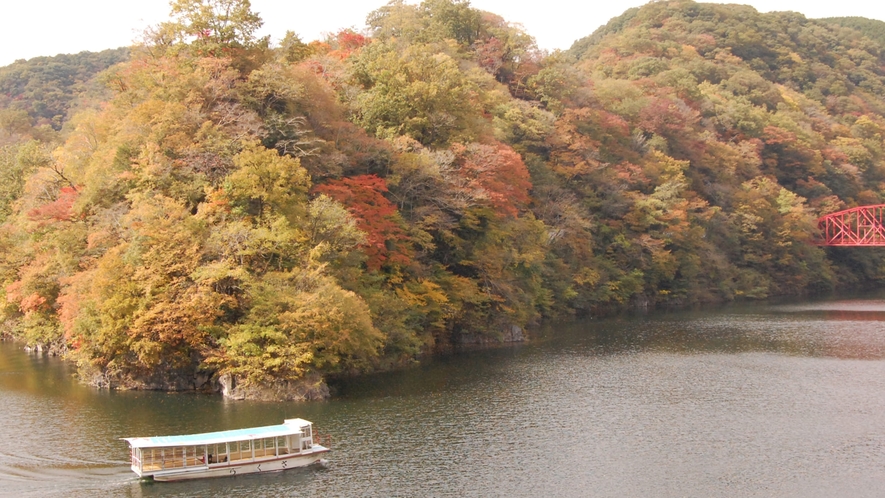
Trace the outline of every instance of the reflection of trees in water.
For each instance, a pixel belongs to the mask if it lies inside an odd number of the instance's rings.
[[[727,314],[717,315],[683,312],[655,317],[615,319],[572,324],[567,333],[571,340],[580,340],[584,349],[599,354],[615,354],[653,351],[683,353],[716,352],[722,353],[767,352],[790,355],[852,359],[885,359],[885,333],[880,323],[885,322],[885,311],[830,310],[824,311],[813,310],[801,313],[739,314]]]

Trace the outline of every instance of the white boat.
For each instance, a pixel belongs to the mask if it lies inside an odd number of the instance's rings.
[[[131,469],[141,477],[151,477],[156,481],[170,481],[276,471],[305,466],[321,461],[321,456],[330,449],[314,442],[312,423],[302,419],[288,419],[279,425],[188,435],[122,438],[130,444]]]

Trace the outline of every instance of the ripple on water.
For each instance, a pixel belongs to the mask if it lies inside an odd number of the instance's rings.
[[[859,302],[849,306],[814,303],[807,309],[780,306],[662,314],[585,322],[561,327],[548,340],[515,348],[476,352],[440,359],[413,370],[378,375],[341,384],[339,400],[314,404],[227,403],[217,398],[126,393],[110,395],[69,386],[44,392],[0,379],[0,404],[4,411],[4,424],[0,424],[0,476],[5,489],[35,496],[477,496],[876,496],[885,484],[885,329],[874,304]],[[276,423],[285,416],[303,416],[335,436],[328,465],[274,474],[168,484],[140,483],[127,470],[125,445],[115,439],[122,435],[213,430]],[[48,365],[21,371],[34,383]],[[9,360],[0,343],[0,372]]]

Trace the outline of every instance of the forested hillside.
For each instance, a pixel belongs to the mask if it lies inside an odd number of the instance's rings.
[[[78,101],[92,97],[99,99],[100,95],[90,95],[90,89],[96,93],[104,93],[94,90],[102,88],[97,84],[89,86],[96,75],[111,66],[127,59],[129,51],[126,47],[97,53],[86,52],[70,55],[59,55],[52,57],[38,57],[26,61],[22,60],[0,69],[0,134],[11,134],[27,131],[29,127],[54,129],[58,130]]]
[[[871,39],[878,42],[880,45],[885,46],[885,22],[877,20],[860,17],[838,17],[834,18],[829,18],[821,19],[821,21],[855,29]]]
[[[522,28],[460,0],[427,0],[415,6],[396,0],[369,15],[365,34],[347,30],[307,44],[292,32],[276,47],[254,36],[262,21],[246,0],[174,0],[170,21],[154,28],[128,58],[98,76],[108,97],[66,120],[58,143],[22,129],[0,152],[0,266],[5,334],[63,352],[78,363],[83,379],[96,385],[193,390],[221,378],[247,396],[322,396],[324,376],[405,365],[425,353],[458,344],[518,339],[541,320],[634,306],[686,305],[881,284],[885,275],[883,251],[827,251],[814,245],[817,216],[848,207],[885,202],[885,48],[856,29],[791,13],[759,14],[750,7],[659,1],[627,12],[565,52],[542,53]]]

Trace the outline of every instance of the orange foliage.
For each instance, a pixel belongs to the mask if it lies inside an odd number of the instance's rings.
[[[10,284],[5,287],[7,302],[11,303],[15,303],[20,301],[22,297],[21,294],[21,289],[23,284],[21,279]]]
[[[64,331],[64,336],[67,341],[73,339],[74,323],[80,311],[80,303],[77,295],[72,293],[66,293],[59,296],[57,302],[59,306],[58,313],[58,317]]]
[[[22,312],[27,313],[37,311],[41,309],[47,302],[46,298],[36,293],[32,293],[22,299],[19,306]]]
[[[552,170],[570,178],[590,174],[604,167],[615,158],[627,158],[637,155],[629,149],[630,128],[627,122],[621,117],[601,109],[587,108],[567,109],[555,124],[556,132],[550,136],[550,144],[553,148],[552,157]]]

